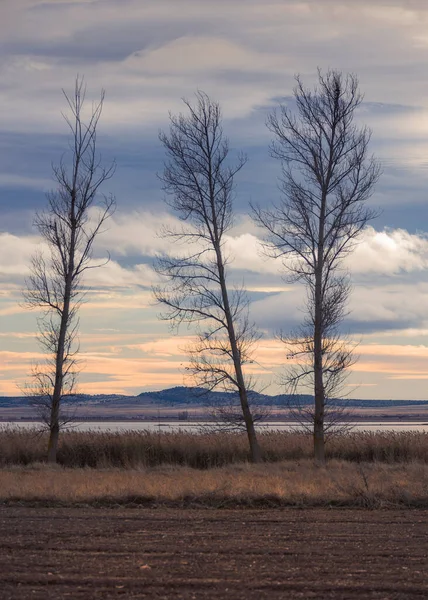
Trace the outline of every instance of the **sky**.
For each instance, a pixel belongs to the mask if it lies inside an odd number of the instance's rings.
[[[175,335],[159,317],[150,289],[156,278],[152,268],[153,257],[166,246],[156,233],[164,223],[176,220],[167,210],[157,175],[162,169],[164,156],[157,132],[168,129],[168,113],[183,110],[182,97],[190,99],[198,88],[221,104],[232,155],[242,149],[250,160],[236,179],[236,223],[226,242],[235,260],[230,266],[230,280],[245,282],[251,302],[251,315],[262,334],[252,372],[266,392],[281,393],[281,374],[286,366],[285,349],[275,334],[295,327],[301,319],[302,288],[283,282],[280,265],[260,255],[260,233],[248,215],[249,201],[265,206],[279,199],[278,182],[279,166],[269,155],[270,134],[265,125],[268,112],[291,97],[297,72],[308,87],[315,84],[318,69],[333,68],[356,74],[365,97],[356,119],[373,130],[371,150],[382,164],[383,174],[369,203],[380,213],[363,234],[360,244],[348,261],[353,290],[344,329],[358,342],[358,360],[351,371],[347,389],[353,398],[427,399],[428,369],[428,3],[423,0],[281,0],[43,0],[0,0],[0,395],[17,395],[30,377],[31,366],[44,358],[35,338],[37,314],[22,307],[21,293],[32,253],[41,245],[33,225],[34,212],[46,206],[45,194],[53,187],[52,168],[67,148],[67,127],[60,112],[66,110],[62,88],[71,93],[76,75],[85,76],[88,100],[96,100],[104,87],[107,95],[98,130],[98,146],[105,164],[115,158],[118,170],[102,191],[116,195],[117,210],[106,231],[97,239],[96,256],[112,255],[106,267],[90,271],[88,299],[80,313],[81,392],[131,394],[189,383],[183,372],[187,359],[183,349],[192,338],[192,330],[184,328]]]

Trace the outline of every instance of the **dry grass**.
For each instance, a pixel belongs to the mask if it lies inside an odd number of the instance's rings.
[[[240,506],[355,506],[371,508],[394,506],[411,506],[428,507],[428,465],[419,463],[402,464],[356,463],[333,461],[325,468],[316,468],[310,460],[260,465],[243,464],[197,471],[188,467],[160,467],[136,470],[105,470],[50,468],[45,465],[12,468],[0,470],[0,502],[9,504],[18,502],[33,505],[145,505],[233,507]]]
[[[47,440],[45,434],[16,429],[0,431],[0,502],[22,502],[32,504],[75,504],[203,506],[317,506],[334,505],[371,507],[404,505],[428,507],[428,434],[416,432],[351,433],[329,440],[327,453],[330,460],[326,468],[316,468],[311,461],[312,445],[311,436],[297,433],[269,432],[259,436],[266,464],[252,465],[248,463],[247,441],[245,435],[229,433],[211,434],[129,432],[66,432],[62,434],[58,457],[60,465],[52,467],[43,464]]]
[[[128,469],[163,465],[186,466],[199,469],[207,469],[245,462],[249,460],[247,439],[244,434],[227,433],[199,434],[181,432],[173,433],[161,433],[129,431],[125,432],[85,432],[69,431],[61,434],[58,458],[59,465],[72,468],[105,468],[118,467]],[[327,457],[331,460],[342,460],[356,462],[382,462],[390,464],[415,461],[428,463],[428,433],[401,431],[397,432],[355,432],[332,438],[327,445]],[[44,461],[48,437],[33,430],[13,429],[0,429],[0,468],[12,465],[26,465]],[[270,462],[310,459],[312,455],[312,438],[308,434],[280,432],[267,432],[260,435],[260,443],[265,461]]]

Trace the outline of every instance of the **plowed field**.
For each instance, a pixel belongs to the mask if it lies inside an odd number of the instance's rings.
[[[5,600],[101,599],[132,598],[157,599],[270,599],[274,598],[365,599],[397,599],[428,598],[428,512],[419,510],[381,511],[349,510],[203,510],[46,508],[2,507],[0,511],[0,599]]]

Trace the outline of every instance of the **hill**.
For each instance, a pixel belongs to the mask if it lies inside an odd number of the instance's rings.
[[[90,405],[118,406],[131,405],[143,405],[148,404],[170,406],[183,405],[206,406],[214,404],[226,404],[236,398],[236,394],[229,392],[208,391],[204,388],[177,386],[159,391],[142,392],[136,396],[128,396],[116,394],[99,394],[95,395],[81,394],[71,395],[65,398],[66,402],[75,406]],[[345,405],[350,407],[373,408],[417,406],[428,406],[428,400],[356,399],[338,399],[333,401],[337,405]],[[251,401],[256,404],[280,407],[285,407],[295,403],[302,405],[311,404],[313,400],[313,395],[300,395],[292,396],[284,394],[274,395],[261,394],[256,392],[251,392]],[[0,408],[8,408],[28,406],[29,401],[28,397],[16,397],[0,396]]]
[[[78,394],[64,398],[64,409],[72,415],[74,420],[121,420],[186,419],[207,420],[207,407],[215,405],[227,404],[238,401],[237,394],[205,390],[201,388],[178,386],[159,391],[144,392],[134,396],[100,394],[96,395]],[[353,419],[428,420],[428,400],[364,400],[360,399],[344,400],[339,399],[332,402],[338,406],[345,405],[353,410]],[[303,406],[313,404],[313,395],[302,395],[293,397],[284,394],[270,395],[253,392],[251,398],[252,406],[267,407],[272,419],[281,420],[290,418],[289,411],[290,405]],[[30,420],[38,418],[35,409],[31,407],[27,397],[9,397],[1,396],[0,401],[0,421]]]

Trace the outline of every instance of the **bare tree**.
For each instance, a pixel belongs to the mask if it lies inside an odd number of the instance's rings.
[[[200,386],[210,390],[220,387],[238,392],[253,462],[259,462],[261,457],[248,398],[250,380],[244,376],[243,365],[252,362],[252,352],[257,334],[248,317],[248,302],[244,288],[229,288],[227,281],[228,258],[225,253],[225,235],[232,225],[233,209],[234,177],[247,161],[242,155],[233,167],[228,163],[229,145],[223,133],[220,107],[202,92],[197,92],[195,107],[185,100],[189,115],[170,116],[170,134],[161,133],[160,138],[168,157],[162,178],[168,203],[184,223],[179,231],[165,230],[163,234],[182,246],[176,256],[165,255],[158,258],[156,271],[168,280],[165,286],[154,288],[155,298],[168,310],[160,317],[170,320],[173,326],[185,323],[194,325],[197,335],[197,342],[189,347],[190,363],[188,370]]]
[[[31,273],[26,282],[25,300],[28,307],[41,310],[43,315],[38,319],[40,344],[47,354],[46,363],[35,368],[33,373],[32,398],[49,430],[48,462],[56,462],[57,450],[60,427],[67,420],[62,411],[63,399],[73,391],[78,370],[77,365],[78,345],[76,341],[79,325],[78,312],[84,296],[82,277],[86,271],[103,265],[93,260],[93,244],[105,221],[114,211],[115,201],[113,197],[100,194],[100,186],[114,174],[115,164],[103,168],[97,152],[97,128],[104,102],[104,91],[85,122],[83,115],[86,90],[82,79],[76,78],[74,95],[70,96],[63,92],[72,115],[64,117],[71,131],[70,151],[71,159],[67,165],[63,156],[58,166],[53,166],[53,173],[57,188],[47,195],[48,205],[45,211],[37,214],[35,218],[35,225],[47,249],[47,255],[40,251],[32,258]]]
[[[352,345],[341,337],[339,327],[344,318],[350,290],[349,277],[343,266],[343,260],[353,248],[361,231],[375,213],[365,205],[380,174],[380,167],[373,157],[367,156],[371,132],[365,127],[360,129],[354,122],[355,112],[362,101],[355,75],[343,76],[339,71],[329,71],[324,75],[318,70],[319,86],[312,92],[305,88],[299,76],[294,92],[297,114],[284,105],[269,116],[267,125],[275,137],[271,147],[271,155],[282,162],[282,201],[269,210],[254,208],[255,220],[267,230],[266,249],[271,256],[283,259],[289,280],[303,282],[307,292],[306,316],[301,329],[291,336],[281,336],[287,346],[289,357],[297,360],[297,366],[290,371],[287,383],[293,390],[302,385],[309,385],[314,395],[313,435],[315,460],[320,463],[325,463],[325,408],[329,398],[337,396],[346,375],[346,371],[353,362]]]
[[[205,428],[210,431],[236,431],[241,432],[246,431],[246,424],[243,415],[238,392],[228,395],[223,402],[213,401],[208,404],[208,415],[212,421]],[[247,397],[253,420],[254,423],[259,425],[266,421],[272,414],[272,406],[266,402],[266,397],[260,396],[251,389],[247,389]]]
[[[326,444],[331,437],[347,433],[354,428],[353,419],[353,411],[348,400],[342,397],[341,390],[337,387],[334,391],[335,398],[331,398],[326,393],[324,409],[324,431]],[[287,401],[287,406],[290,418],[299,424],[302,429],[307,433],[313,433],[315,412],[313,399],[309,403],[305,396],[295,393],[291,393]],[[299,378],[295,376],[297,370],[291,369],[284,378],[283,384],[291,391],[298,389]],[[298,370],[302,373],[305,368],[302,364],[298,364]],[[303,359],[310,359],[306,354]]]

